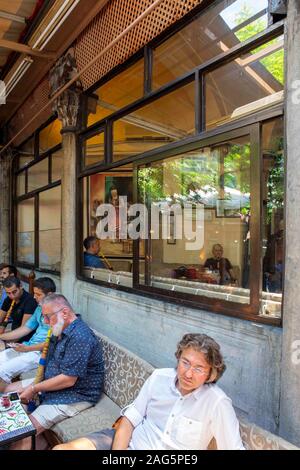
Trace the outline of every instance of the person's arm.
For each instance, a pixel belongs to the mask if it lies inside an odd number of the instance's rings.
[[[22,318],[22,322],[21,327],[25,326],[28,320],[31,318],[32,314],[26,313],[24,313]]]
[[[77,380],[77,377],[68,376],[61,374],[57,376],[43,381],[39,383],[34,385],[30,385],[24,389],[20,396],[21,400],[25,403],[31,400],[37,393],[42,392],[48,392],[62,390],[73,387]]]
[[[17,352],[25,352],[38,351],[42,351],[44,347],[45,343],[38,343],[40,344],[26,345],[22,344],[18,345],[14,348],[13,349]]]
[[[134,428],[134,427],[130,421],[125,417],[123,417],[115,435],[112,446],[112,450],[127,450],[129,445]]]
[[[2,323],[5,318],[7,312],[6,312],[1,309],[0,310],[0,324]]]
[[[2,334],[0,334],[0,339],[6,341],[10,341],[19,339],[28,334],[32,331],[31,329],[25,326],[22,326],[12,331]]]
[[[239,428],[239,422],[237,418],[230,399],[226,397],[219,400],[212,414],[211,425],[211,429],[217,445],[217,450],[245,450],[241,439]]]

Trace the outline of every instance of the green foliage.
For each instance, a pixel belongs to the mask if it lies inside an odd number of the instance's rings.
[[[260,60],[260,62],[266,69],[280,84],[284,85],[284,51],[285,50],[281,49],[267,56]],[[267,22],[265,18],[260,18],[246,26],[241,29],[235,33],[240,42],[243,42],[264,30],[267,26]],[[247,20],[253,15],[253,11],[245,3],[244,6],[236,17],[235,21],[237,26]],[[277,38],[253,50],[251,53],[254,54],[267,47],[278,42],[278,38]]]

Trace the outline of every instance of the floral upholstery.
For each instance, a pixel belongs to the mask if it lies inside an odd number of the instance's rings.
[[[137,395],[147,377],[151,374],[154,368],[148,363],[124,348],[113,342],[108,338],[95,331],[95,333],[102,343],[105,363],[105,373],[104,392],[100,400],[97,405],[81,412],[75,417],[69,418],[54,426],[52,430],[61,442],[65,442],[111,426],[119,415],[120,409],[133,401]],[[241,435],[245,448],[249,450],[290,450],[297,449],[295,446],[263,429],[251,423],[246,422],[244,419],[240,419],[240,429]],[[209,446],[209,450],[216,450],[216,444],[213,438]]]

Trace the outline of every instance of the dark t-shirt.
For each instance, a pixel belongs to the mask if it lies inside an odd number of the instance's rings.
[[[220,284],[222,284],[226,282],[228,277],[230,280],[230,275],[229,270],[233,268],[230,262],[227,258],[222,258],[218,260],[214,258],[210,258],[208,259],[207,259],[204,265],[204,267],[211,269],[213,271],[219,271],[220,275]]]
[[[22,325],[23,315],[25,314],[32,315],[38,305],[32,295],[27,292],[28,291],[23,290],[23,293],[18,303],[14,307],[11,314],[10,318],[12,321],[12,330],[16,329]],[[2,308],[3,311],[7,312],[9,309],[12,301],[7,297],[3,303]],[[31,337],[34,332],[33,332],[26,336],[27,337],[22,337],[22,341],[28,341]]]

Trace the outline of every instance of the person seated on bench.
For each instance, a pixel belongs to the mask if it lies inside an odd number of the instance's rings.
[[[20,344],[16,344],[14,347],[6,349],[0,353],[0,390],[5,392],[9,391],[6,386],[11,383],[12,379],[20,374],[34,369],[38,367],[40,357],[49,329],[49,325],[45,324],[43,318],[40,303],[47,295],[56,291],[56,286],[52,279],[45,277],[34,281],[33,290],[34,288],[34,297],[38,304],[39,304],[34,313],[29,319],[25,325],[18,328],[13,331],[0,335],[0,340],[13,343],[12,342],[20,339],[32,332],[35,332],[29,341],[25,341]]]
[[[236,280],[234,276],[233,269],[232,265],[228,259],[223,257],[223,248],[221,244],[214,244],[212,248],[212,252],[213,256],[212,258],[208,258],[205,262],[204,267],[216,272],[219,274],[219,284],[224,285],[236,282]]]
[[[102,348],[97,338],[90,328],[75,313],[64,295],[50,294],[41,301],[42,311],[45,323],[49,325],[53,331],[48,351],[43,380],[33,385],[34,379],[14,383],[14,390],[19,392],[22,403],[29,403],[37,394],[41,394],[41,403],[29,417],[37,430],[37,435],[42,434],[46,429],[50,429],[53,425],[90,407],[99,401],[103,386],[104,378],[104,366]],[[17,441],[11,448],[27,450],[31,448],[31,438]]]
[[[1,285],[7,278],[12,277],[16,277],[18,276],[18,272],[15,266],[3,263],[0,267],[0,279]],[[2,284],[1,287],[0,308],[1,310],[5,299],[7,298],[7,294],[5,289],[4,288]]]
[[[83,243],[86,251],[84,253],[84,266],[86,267],[99,268],[106,268],[105,264],[104,263],[98,255],[98,253],[100,249],[100,242],[98,238],[94,236],[90,236],[85,239]]]
[[[122,417],[119,421],[117,429],[108,429],[94,433],[82,438],[54,447],[54,450],[118,450],[203,450],[207,448],[211,440],[215,438],[218,449],[244,450],[239,431],[239,424],[230,399],[226,395],[216,384],[225,370],[225,366],[219,345],[211,338],[203,334],[193,334],[185,334],[178,344],[176,353],[177,363],[177,369],[158,369],[148,378],[134,402],[122,410]]]
[[[7,325],[7,317],[12,320],[12,324],[11,329],[14,330],[24,325],[34,312],[37,306],[37,303],[31,294],[30,294],[22,287],[20,279],[13,277],[9,277],[4,281],[3,286],[6,291],[8,297],[6,298],[0,311],[0,334],[4,333]],[[22,339],[25,341],[29,341],[33,333]]]

